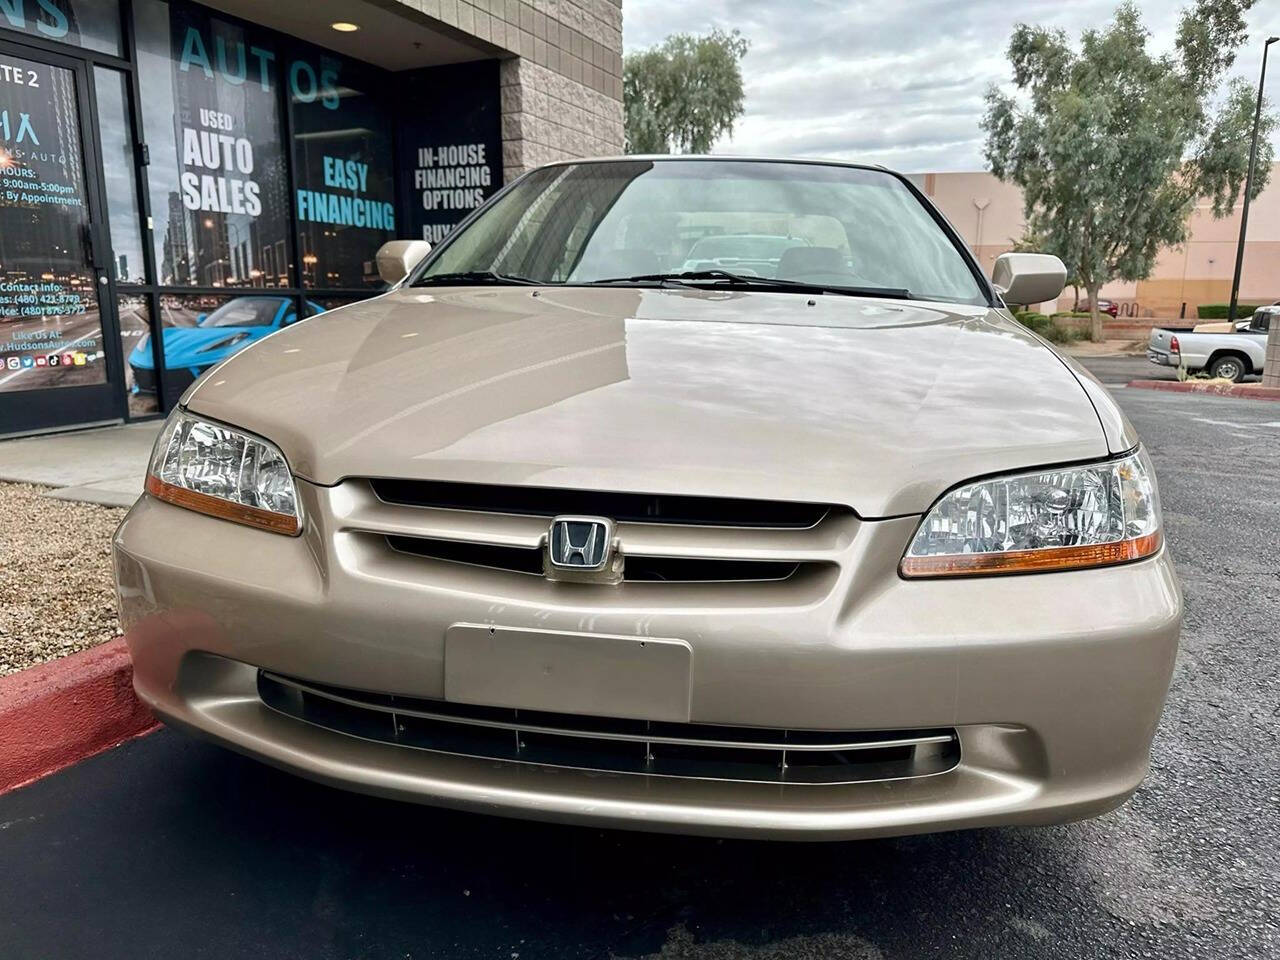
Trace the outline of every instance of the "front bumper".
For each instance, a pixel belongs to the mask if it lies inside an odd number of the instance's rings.
[[[115,558],[122,616],[139,694],[163,719],[280,767],[331,784],[380,795],[483,812],[629,828],[723,835],[832,839],[1009,824],[1042,824],[1094,816],[1122,803],[1141,782],[1172,670],[1182,612],[1181,596],[1167,551],[1132,565],[1080,572],[963,580],[903,581],[895,567],[917,523],[914,517],[864,523],[838,545],[839,563],[831,580],[759,595],[756,586],[607,585],[559,583],[389,554],[340,528],[346,490],[299,484],[308,523],[301,538],[282,537],[196,514],[145,496],[132,508],[115,537]],[[693,649],[690,721],[751,727],[830,730],[956,729],[962,749],[958,766],[937,775],[845,784],[773,784],[595,772],[438,753],[348,736],[275,712],[257,694],[259,667],[326,685],[444,700],[444,631],[461,622],[618,635],[681,638]]]

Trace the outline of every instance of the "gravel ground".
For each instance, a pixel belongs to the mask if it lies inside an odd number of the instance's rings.
[[[43,488],[24,484],[0,483],[0,599],[0,676],[96,645],[119,634],[111,571],[110,537],[126,510],[42,498]]]

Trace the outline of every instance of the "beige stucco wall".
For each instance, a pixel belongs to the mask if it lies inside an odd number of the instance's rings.
[[[1162,252],[1151,278],[1137,283],[1112,283],[1104,287],[1101,296],[1119,302],[1123,311],[1135,317],[1178,317],[1185,302],[1187,317],[1193,317],[1197,304],[1226,302],[1229,297],[1238,234],[1240,205],[1230,216],[1215,221],[1207,204],[1199,205],[1192,216],[1189,241],[1184,246]],[[971,173],[930,173],[912,177],[948,217],[988,272],[997,255],[1010,249],[1011,241],[1021,236],[1024,224],[1021,191],[985,172]],[[1251,205],[1240,292],[1243,303],[1280,301],[1280,163],[1274,164],[1267,188]],[[1065,309],[1072,307],[1070,289],[1058,303]],[[985,209],[979,214],[978,205],[985,202]]]
[[[510,180],[532,167],[558,159],[622,153],[623,147],[622,80],[622,0],[386,0],[411,9],[415,13],[489,43],[508,54],[501,67],[504,178]]]

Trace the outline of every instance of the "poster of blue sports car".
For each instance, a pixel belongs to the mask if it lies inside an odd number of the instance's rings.
[[[162,351],[169,382],[178,381],[177,386],[184,387],[216,364],[249,345],[298,320],[294,297],[264,294],[235,297],[210,312],[197,314],[189,325],[164,325]],[[141,339],[129,355],[134,392],[151,393],[156,389],[155,367],[150,336]],[[307,316],[324,313],[324,306],[306,300]]]

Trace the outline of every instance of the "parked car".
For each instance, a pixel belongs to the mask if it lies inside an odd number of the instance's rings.
[[[1235,333],[1210,333],[1162,328],[1152,329],[1146,357],[1150,362],[1163,366],[1184,367],[1190,374],[1205,371],[1211,376],[1239,382],[1251,374],[1261,375],[1265,362],[1266,342],[1271,323],[1280,312],[1280,307],[1259,307],[1249,320],[1237,321]]]
[[[1119,307],[1117,302],[1100,298],[1098,302],[1099,312],[1107,314],[1113,318],[1118,317]],[[1085,312],[1091,312],[1090,301],[1085,301],[1080,305],[1079,310]]]
[[[593,825],[723,835],[825,839],[1073,820],[1114,809],[1142,782],[1174,661],[1183,608],[1150,463],[1132,427],[1100,384],[1016,321],[1005,305],[1053,301],[1066,277],[1057,257],[1005,253],[988,279],[944,218],[906,178],[879,168],[824,162],[677,157],[564,162],[527,172],[475,212],[416,269],[409,242],[377,258],[392,291],[250,345],[193,386],[160,432],[144,489],[113,538],[120,610],[139,696],[168,722],[304,776],[350,789],[469,810]],[[783,250],[773,278],[681,269],[700,234],[722,233],[727,221],[759,234],[784,221],[810,242]],[[904,358],[933,357],[927,376],[914,376]]]
[[[1190,330],[1197,333],[1229,333],[1233,331],[1232,323],[1225,319],[1220,320],[1202,321],[1195,324]],[[1234,330],[1248,330],[1253,317],[1259,312],[1272,316],[1276,311],[1272,308],[1280,307],[1280,300],[1273,304],[1261,306],[1251,309],[1249,319],[1235,321]],[[1263,318],[1263,323],[1269,323],[1269,318]]]
[[[162,332],[163,355],[166,370],[179,389],[194,380],[210,368],[256,341],[297,321],[294,297],[263,294],[235,297],[211,312],[198,315],[194,326],[165,326]],[[156,390],[155,365],[150,336],[144,336],[129,355],[135,392],[150,393]],[[324,308],[317,303],[306,301],[309,314],[324,313]]]

